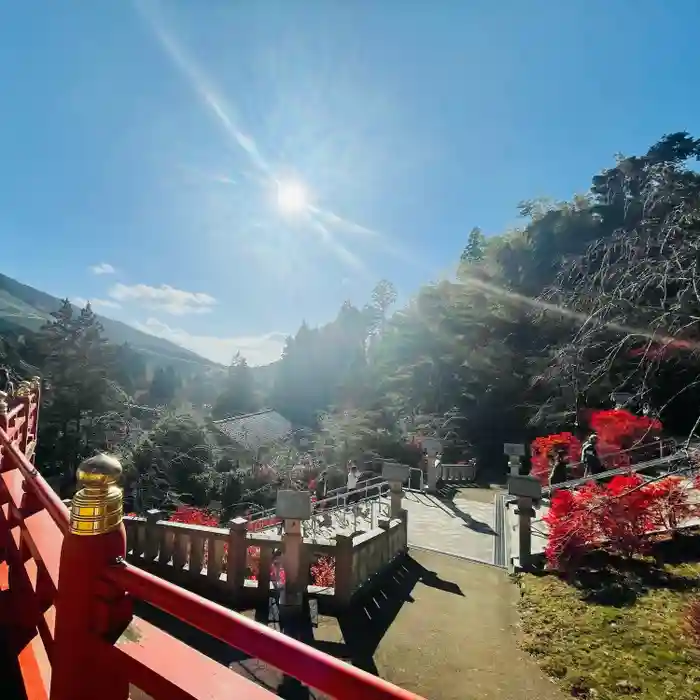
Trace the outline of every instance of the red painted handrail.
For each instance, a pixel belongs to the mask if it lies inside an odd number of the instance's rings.
[[[74,684],[71,661],[74,649],[83,649],[85,659],[98,659],[98,651],[91,652],[93,640],[96,651],[105,643],[101,636],[96,637],[91,621],[92,607],[85,604],[86,596],[94,595],[94,589],[81,587],[96,560],[89,547],[80,549],[97,539],[75,537],[69,534],[70,518],[68,509],[22,451],[30,436],[37,437],[36,423],[39,398],[38,392],[31,401],[23,403],[32,426],[21,424],[23,442],[16,445],[7,429],[0,428],[0,457],[8,463],[2,471],[18,470],[8,483],[16,490],[21,484],[25,496],[29,496],[26,514],[43,509],[56,525],[60,534],[51,526],[52,535],[48,539],[25,523],[21,527],[21,538],[26,538],[36,558],[36,566],[51,570],[49,579],[57,589],[43,588],[43,605],[50,600],[56,608],[56,627],[43,625],[40,631],[52,669],[51,697],[63,700],[91,697],[92,687],[83,683]],[[140,599],[252,657],[260,659],[293,678],[339,700],[422,700],[418,696],[208,600],[125,563],[121,562],[111,566],[100,565],[94,572],[98,579],[106,580],[122,592]],[[30,585],[14,588],[12,604],[24,612],[37,610],[36,601],[25,600],[22,596],[35,594]],[[122,698],[120,687],[131,680],[128,668],[121,669],[115,660],[114,670],[119,668],[115,694],[106,693],[108,697]],[[17,568],[18,575],[26,577],[25,568],[19,554],[18,545],[9,566]],[[12,491],[14,518],[24,518],[24,505],[20,506],[17,491]],[[60,579],[57,561],[41,548],[56,550],[63,539]],[[115,530],[103,536],[108,548],[120,539]],[[74,567],[76,552],[85,557],[86,568]],[[9,537],[8,518],[0,519],[4,526],[3,536]],[[16,419],[21,414],[12,407],[11,412]],[[35,612],[30,612],[32,626]],[[31,539],[38,533],[39,539]]]
[[[4,452],[9,452],[11,459],[16,465],[24,478],[25,482],[64,534],[68,532],[70,515],[68,509],[56,493],[31,463],[24,454],[9,438],[6,432],[0,427],[0,443]]]
[[[371,700],[421,700],[419,696],[391,684],[379,678],[208,600],[125,563],[121,563],[110,568],[107,575],[112,582],[134,596],[253,657],[271,664],[284,673],[335,698]]]

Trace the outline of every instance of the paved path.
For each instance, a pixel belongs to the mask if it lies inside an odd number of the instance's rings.
[[[439,554],[412,549],[409,556],[380,589],[364,600],[357,600],[349,614],[337,619],[321,617],[314,634],[316,646],[430,700],[564,700],[563,694],[550,682],[532,659],[518,647],[517,587],[510,582],[505,571]]]
[[[486,563],[494,563],[494,548],[497,537],[495,522],[494,492],[486,490],[463,489],[457,493],[452,501],[446,501],[427,494],[407,492],[402,503],[408,512],[408,540],[411,545],[469,558]]]

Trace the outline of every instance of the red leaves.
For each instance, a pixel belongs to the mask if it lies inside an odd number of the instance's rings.
[[[623,409],[593,410],[587,415],[590,428],[599,436],[597,450],[607,469],[624,468],[643,457],[642,453],[632,453],[639,458],[633,461],[630,454],[619,452],[636,446],[651,443],[658,437],[663,426],[659,420],[634,414]],[[576,436],[568,431],[538,438],[531,443],[531,475],[537,477],[544,485],[548,484],[551,467],[550,460],[560,448],[564,448],[570,466],[570,478],[577,478],[583,475],[583,468],[579,466],[582,444]]]
[[[200,526],[219,527],[219,519],[215,516],[204,509],[198,508],[191,506],[184,506],[180,505],[177,509],[169,518],[169,522],[174,522]]]
[[[659,530],[675,532],[692,518],[700,514],[699,506],[690,502],[689,491],[684,481],[676,477],[670,477],[648,484],[637,474],[614,477],[608,484],[589,483],[575,491],[556,491],[553,497],[550,510],[544,518],[549,527],[549,535],[545,554],[551,567],[561,569],[574,568],[582,557],[595,549],[601,548],[611,553],[626,557],[631,557],[646,552],[650,544],[648,533]]]
[[[312,584],[316,586],[329,588],[335,586],[335,557],[323,556],[318,559],[316,563],[311,566],[311,576]]]
[[[624,409],[615,409],[613,410],[599,410],[591,411],[588,417],[589,426],[597,433],[599,440],[599,450],[601,455],[631,448],[636,445],[651,442],[658,436],[662,429],[662,424],[658,419],[642,416],[638,416]],[[612,468],[628,466],[629,462],[629,456],[618,456],[623,459],[624,463],[613,463],[608,466]]]
[[[531,475],[537,478],[544,485],[548,485],[551,468],[550,461],[558,449],[564,448],[570,465],[577,464],[580,459],[582,444],[571,432],[563,432],[558,434],[537,438],[531,443]],[[572,479],[582,475],[581,471],[574,468],[572,472]]]

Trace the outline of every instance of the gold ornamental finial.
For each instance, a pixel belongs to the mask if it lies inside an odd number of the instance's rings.
[[[122,473],[122,467],[116,458],[103,454],[99,454],[82,462],[77,471],[77,479],[80,487],[72,501],[70,523],[70,530],[73,534],[90,536],[104,534],[119,527],[123,518],[123,493],[118,483]]]
[[[32,386],[30,382],[25,380],[20,383],[16,391],[16,396],[21,398],[25,398],[29,396],[32,390]]]
[[[7,401],[8,396],[6,392],[0,391],[0,415],[4,415],[7,414],[9,409]]]
[[[41,388],[41,377],[37,376],[33,376],[31,379],[31,384],[32,388],[36,390]]]

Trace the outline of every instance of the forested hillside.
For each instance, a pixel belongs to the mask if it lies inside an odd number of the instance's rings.
[[[503,442],[520,442],[559,429],[585,429],[583,408],[609,406],[611,391],[626,392],[660,416],[670,433],[688,434],[700,414],[697,356],[700,314],[699,255],[700,177],[692,167],[700,155],[700,142],[683,133],[666,136],[642,155],[623,157],[593,177],[590,190],[565,202],[536,201],[519,204],[522,227],[486,237],[477,227],[465,234],[465,246],[454,278],[423,285],[404,308],[396,308],[396,294],[390,282],[381,281],[364,307],[345,302],[334,320],[316,329],[304,323],[287,342],[282,359],[267,373],[264,384],[256,381],[244,358],[237,355],[226,375],[183,378],[176,369],[165,367],[146,379],[126,347],[109,345],[98,320],[88,308],[75,317],[64,305],[29,345],[6,352],[6,360],[20,369],[19,359],[39,368],[48,385],[42,419],[40,467],[55,473],[70,473],[82,457],[106,446],[123,455],[131,483],[145,506],[185,497],[191,501],[254,499],[261,489],[235,469],[261,456],[243,456],[222,443],[210,420],[267,408],[276,409],[296,425],[295,440],[264,456],[270,464],[292,463],[305,451],[317,462],[332,463],[363,455],[402,456],[404,428],[447,433],[483,464],[499,463]]]

